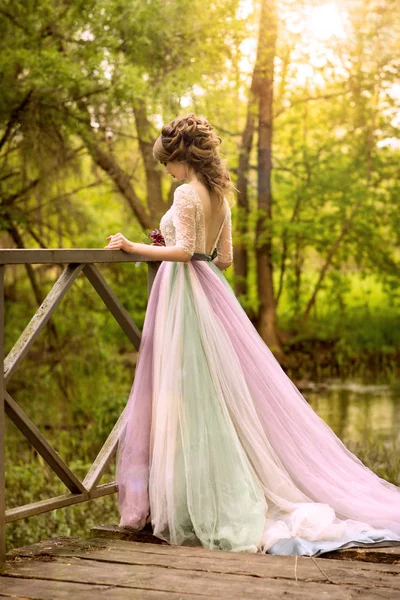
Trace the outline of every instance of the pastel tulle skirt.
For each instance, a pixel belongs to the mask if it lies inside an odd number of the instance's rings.
[[[150,518],[155,535],[173,544],[200,544],[206,547],[232,551],[265,552],[279,554],[314,555],[344,547],[400,542],[400,489],[377,476],[349,451],[329,427],[313,410],[282,369],[251,323],[221,271],[208,260],[194,260],[188,263],[163,262],[159,269],[150,295],[134,382],[124,414],[124,425],[118,446],[117,467],[118,500],[122,526],[142,528]]]

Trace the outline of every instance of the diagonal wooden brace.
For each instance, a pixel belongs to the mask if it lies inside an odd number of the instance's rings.
[[[124,409],[106,440],[93,463],[83,481],[83,484],[87,490],[92,491],[98,483],[107,467],[114,455],[118,444],[118,440],[124,424],[125,410],[127,409]]]
[[[68,506],[88,500],[115,493],[118,490],[115,482],[100,485],[90,492],[74,494],[66,494],[48,499],[43,500],[7,510],[5,514],[5,522],[8,523],[20,519],[36,515],[53,510]]]
[[[48,464],[51,468],[72,493],[84,493],[87,491],[84,485],[74,473],[70,470],[68,466],[50,444],[40,431],[8,393],[9,392],[5,392],[5,411],[8,416]]]
[[[4,361],[4,377],[5,385],[8,383],[13,373],[21,361],[27,353],[30,347],[39,335],[42,330],[75,280],[78,276],[83,268],[83,264],[72,264],[67,266],[56,282],[43,302],[24,330]]]
[[[116,320],[136,349],[139,350],[141,338],[141,332],[135,324],[127,311],[113,292],[100,272],[94,265],[88,264],[83,267],[83,272]]]

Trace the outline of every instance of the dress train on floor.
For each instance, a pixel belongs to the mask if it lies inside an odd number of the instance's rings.
[[[222,272],[208,260],[194,260],[188,263],[163,262],[158,270],[149,299],[134,383],[125,412],[124,425],[118,448],[117,476],[120,525],[142,528],[150,514],[155,535],[173,544],[201,544],[206,547],[234,551],[316,555],[339,548],[384,543],[400,544],[400,488],[380,478],[351,453],[330,428],[313,410],[282,369],[251,323]]]

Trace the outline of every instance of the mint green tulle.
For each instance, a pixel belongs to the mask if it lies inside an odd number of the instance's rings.
[[[376,485],[368,488],[374,495],[369,503],[374,507],[378,499],[397,497],[398,489],[379,479],[348,452],[327,426],[312,410],[284,373],[247,318],[222,272],[211,262],[199,261],[195,263],[163,263],[155,280],[141,346],[141,359],[127,412],[127,427],[121,440],[118,478],[122,525],[142,526],[149,509],[154,535],[173,544],[200,544],[210,549],[285,554],[317,554],[340,547],[385,541],[399,543],[400,535],[389,520],[399,512],[397,503],[382,505],[390,517],[375,529],[368,519],[358,521],[348,497],[353,499],[351,486],[363,486],[366,478]],[[346,477],[350,468],[359,471],[344,488],[336,477]],[[339,455],[337,463],[329,459],[334,451]],[[329,499],[349,514],[333,508]],[[329,468],[322,471],[326,455]],[[309,485],[312,493],[308,493],[303,481]]]
[[[186,486],[187,508],[196,535],[206,547],[218,547],[225,550],[256,550],[260,542],[265,522],[267,507],[262,488],[240,442],[225,404],[220,401],[221,393],[209,362],[211,357],[210,351],[205,348],[205,342],[199,327],[189,270],[186,270],[183,302],[182,397],[179,414],[183,461],[179,461]],[[179,530],[180,524],[175,522],[175,527]]]
[[[175,438],[173,445],[174,458],[172,462],[155,457],[154,466],[156,470],[152,492],[153,506],[161,506],[164,501],[167,506],[161,513],[161,519],[155,517],[155,534],[176,544],[200,543],[210,548],[256,552],[261,540],[266,517],[267,506],[263,490],[241,445],[226,406],[221,400],[221,393],[210,362],[212,355],[205,344],[204,334],[200,331],[189,268],[175,263],[170,270],[168,297],[175,307],[174,314],[167,310],[164,314],[166,319],[166,328],[174,327],[175,335],[179,330],[180,344],[172,350],[179,354],[179,367],[176,372],[174,398],[165,412],[163,422],[159,420],[155,428],[155,436],[161,436],[166,432],[174,432]],[[179,304],[173,300],[177,287],[179,291]],[[165,448],[166,458],[172,449]],[[172,445],[164,438],[165,446]]]

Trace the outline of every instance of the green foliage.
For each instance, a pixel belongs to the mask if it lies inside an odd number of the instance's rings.
[[[6,548],[9,549],[35,543],[43,539],[60,536],[90,536],[90,527],[101,524],[115,524],[119,521],[116,497],[115,494],[65,508],[59,509],[33,517],[22,519],[7,525],[6,530]],[[46,477],[46,470],[36,461],[28,464],[16,463],[7,473],[7,500],[10,506],[19,505],[59,495],[66,491],[61,484],[54,482],[50,484]],[[69,464],[76,474],[84,474],[91,465],[76,461]]]
[[[292,308],[291,296],[284,294],[281,301],[279,314],[288,352],[296,357],[290,365],[290,373],[296,377],[310,376],[318,379],[335,376],[348,377],[361,376],[370,382],[386,382],[399,377],[400,338],[399,303],[395,296],[388,297],[383,285],[373,276],[361,277],[355,274],[350,278],[345,275],[339,276],[333,270],[328,278],[311,315],[310,320],[306,323],[297,320]],[[308,274],[309,287],[312,288],[312,277]]]
[[[103,247],[109,234],[120,230],[133,241],[147,242],[149,232],[141,226],[130,198],[114,175],[118,168],[157,228],[161,211],[169,207],[171,187],[161,176],[159,209],[153,209],[149,190],[159,172],[150,170],[145,156],[162,123],[191,110],[207,116],[223,140],[221,148],[235,178],[246,111],[253,57],[246,54],[246,46],[257,34],[258,2],[246,17],[239,0],[204,1],[188,0],[27,0],[23,2],[0,0],[0,246],[10,247]],[[273,129],[273,218],[257,239],[257,178],[255,149],[251,154],[249,177],[249,226],[245,241],[248,252],[248,296],[239,299],[252,318],[258,311],[255,247],[272,238],[274,278],[280,328],[293,376],[362,375],[387,379],[397,376],[400,356],[399,213],[399,97],[397,92],[400,19],[390,0],[363,4],[352,0],[344,6],[349,31],[347,37],[310,43],[292,28],[293,19],[304,23],[315,2],[278,4],[280,22],[276,66]],[[125,404],[133,380],[136,352],[82,275],[75,284],[13,378],[8,389],[66,460],[84,474]],[[117,522],[115,498],[105,498],[8,526],[8,544],[21,545],[50,535],[87,533],[92,522]],[[9,506],[64,492],[11,426],[7,432]],[[60,272],[59,267],[34,266],[30,278],[21,266],[6,271],[6,343],[9,350],[39,304],[31,281],[43,298]],[[141,329],[148,299],[146,265],[106,265],[100,270]],[[382,447],[365,450],[367,465],[398,484],[398,462]],[[96,160],[94,147],[114,164],[108,170]],[[229,268],[227,278],[234,285],[234,270]]]
[[[391,444],[386,444],[378,440],[370,440],[368,439],[357,443],[350,440],[346,444],[350,451],[354,453],[367,467],[371,469],[380,477],[398,486],[400,485],[400,456],[399,449],[395,443]]]

